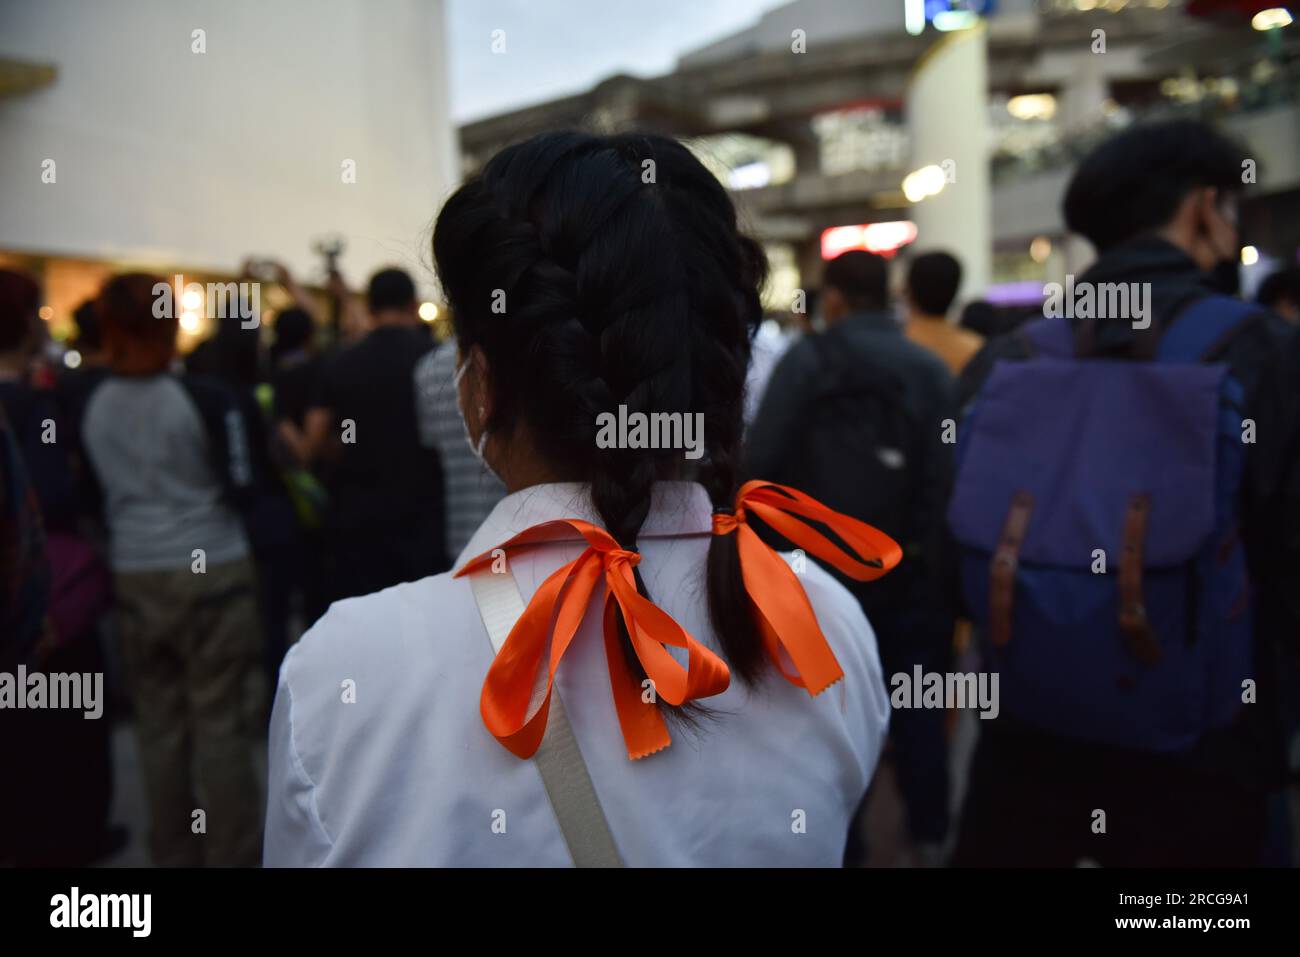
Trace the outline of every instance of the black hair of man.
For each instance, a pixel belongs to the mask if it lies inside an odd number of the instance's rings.
[[[935,251],[916,256],[910,264],[907,280],[909,295],[916,308],[924,314],[934,316],[945,316],[951,307],[961,283],[962,269],[959,261],[948,252]]]
[[[77,330],[76,342],[82,349],[97,350],[102,349],[101,329],[94,299],[91,298],[82,303],[74,312],[74,320]]]
[[[1072,231],[1088,238],[1099,252],[1137,236],[1158,230],[1170,223],[1187,194],[1198,187],[1215,187],[1222,192],[1238,192],[1242,189],[1246,151],[1206,123],[1194,120],[1176,120],[1133,126],[1099,145],[1081,161],[1067,188],[1062,207],[1066,223]]]
[[[397,268],[386,268],[374,274],[369,283],[367,297],[369,311],[373,314],[388,311],[412,308],[416,299],[416,288],[410,276],[405,270]]]
[[[863,250],[849,250],[827,263],[823,276],[823,288],[836,289],[841,295],[850,309],[856,312],[884,310],[888,301],[888,266],[885,258]]]
[[[1293,266],[1275,271],[1265,278],[1258,288],[1256,300],[1262,305],[1274,310],[1280,303],[1288,302],[1300,309],[1300,267]]]

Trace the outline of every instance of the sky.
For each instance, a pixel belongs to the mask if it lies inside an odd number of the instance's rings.
[[[678,55],[756,23],[763,11],[784,5],[789,0],[447,0],[447,36],[453,121],[461,123],[588,89],[598,81],[616,73],[652,76],[672,71]],[[505,53],[493,53],[493,31],[504,30]]]

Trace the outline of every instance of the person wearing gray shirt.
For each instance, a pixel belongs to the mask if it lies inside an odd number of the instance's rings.
[[[169,374],[138,378],[111,377],[93,393],[84,415],[85,450],[104,486],[106,517],[111,530],[110,551],[112,569],[118,572],[155,571],[190,566],[195,548],[201,548],[209,565],[241,560],[249,556],[248,542],[236,511],[223,500],[221,484],[209,461],[207,436],[197,409],[178,380]]]
[[[168,373],[175,354],[176,317],[155,315],[157,287],[166,285],[149,275],[129,274],[109,280],[97,301],[113,374],[91,392],[83,417],[82,442],[104,492],[116,604],[117,636],[131,698],[150,813],[149,850],[156,866],[252,866],[260,856],[258,791],[253,761],[250,691],[260,673],[262,645],[252,564],[242,519],[226,492],[250,481],[247,432],[234,401],[219,383],[208,385]],[[207,815],[203,833],[193,832],[195,809],[201,806]]]
[[[421,358],[414,371],[417,418],[421,443],[427,448],[437,448],[444,474],[446,554],[454,561],[482,522],[505,493],[504,485],[474,455],[467,443],[454,383],[456,356],[455,343],[447,342]]]

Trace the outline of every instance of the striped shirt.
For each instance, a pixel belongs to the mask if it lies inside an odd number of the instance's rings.
[[[454,384],[456,349],[454,343],[446,342],[421,358],[414,369],[417,421],[421,443],[428,448],[436,448],[443,468],[445,503],[445,537],[447,556],[458,556],[475,531],[505,493],[504,485],[478,461],[469,447],[457,400],[457,391]]]

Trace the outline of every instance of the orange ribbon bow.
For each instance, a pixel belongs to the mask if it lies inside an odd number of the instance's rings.
[[[835,511],[796,490],[764,481],[749,481],[738,490],[733,513],[714,513],[713,532],[722,535],[736,533],[742,576],[758,629],[770,659],[786,679],[816,695],[844,676],[842,670],[818,623],[812,607],[792,568],[748,526],[748,512],[755,515],[792,542],[857,581],[868,581],[881,577],[895,567],[903,557],[901,547],[888,536],[869,525]],[[856,553],[856,558],[795,516],[813,519],[829,528]],[[794,666],[795,673],[787,670],[782,650]]]
[[[556,670],[585,615],[592,594],[603,575],[607,588],[604,612],[604,641],[614,701],[630,759],[642,758],[672,743],[664,720],[655,703],[643,701],[641,687],[618,639],[614,605],[621,609],[634,650],[656,694],[672,705],[725,692],[731,672],[719,657],[693,639],[676,621],[637,591],[633,571],[641,556],[636,552],[622,549],[608,532],[586,521],[567,519],[535,525],[499,546],[503,549],[553,540],[558,527],[565,526],[580,533],[589,544],[583,553],[547,578],[532,598],[491,665],[481,692],[481,715],[488,729],[505,747],[522,759],[536,753],[545,732]],[[545,696],[537,712],[528,715],[533,690],[550,635],[550,657]],[[472,559],[456,572],[456,577],[478,571],[493,561],[493,550]],[[669,645],[688,649],[688,665],[684,668],[666,649]]]

